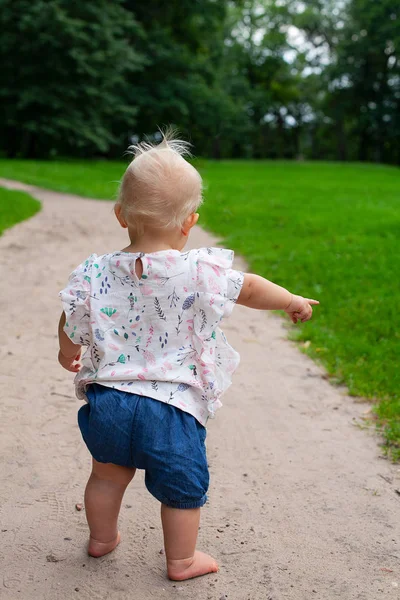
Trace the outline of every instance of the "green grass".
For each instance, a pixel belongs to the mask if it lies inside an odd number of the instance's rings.
[[[0,236],[4,230],[32,216],[40,210],[40,203],[24,192],[14,191],[0,188]]]
[[[10,160],[0,159],[0,177],[17,180],[41,187],[98,199],[109,199],[114,200],[116,196],[117,184],[121,177],[126,166],[124,162],[98,160],[78,161],[80,160],[47,161]]]
[[[397,326],[400,289],[398,283],[400,268],[400,170],[390,167],[360,164],[260,162],[238,163],[225,162],[204,164],[203,175],[210,184],[209,200],[201,214],[208,227],[223,237],[225,243],[247,257],[251,269],[299,294],[320,300],[321,305],[315,309],[313,321],[291,329],[292,338],[307,344],[302,348],[316,360],[324,365],[330,375],[348,386],[350,394],[378,401],[377,414],[387,442],[386,450],[394,458],[400,458],[400,332]]]
[[[252,270],[288,288],[293,292],[320,300],[321,305],[315,309],[313,320],[301,326],[291,326],[291,337],[301,342],[301,349],[325,366],[333,381],[346,383],[351,394],[372,399],[376,404],[377,423],[384,433],[387,453],[393,458],[400,458],[400,332],[396,326],[398,321],[400,254],[399,250],[400,228],[400,170],[392,167],[357,164],[291,162],[197,161],[206,184],[206,201],[201,210],[201,223],[222,238],[226,246],[231,247],[246,257]],[[98,198],[115,199],[116,185],[124,169],[124,163],[96,161],[37,162],[0,160],[0,176],[18,179],[41,186]]]

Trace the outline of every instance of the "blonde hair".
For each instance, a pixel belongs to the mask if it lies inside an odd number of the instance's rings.
[[[157,228],[168,229],[182,226],[186,218],[195,212],[202,202],[202,179],[197,170],[182,157],[189,154],[190,143],[174,138],[173,130],[167,130],[163,135],[162,141],[159,145],[155,146],[147,142],[142,142],[129,148],[134,157],[125,172],[121,181],[117,203],[121,206],[121,214],[131,231],[136,235],[142,235],[146,228]]]

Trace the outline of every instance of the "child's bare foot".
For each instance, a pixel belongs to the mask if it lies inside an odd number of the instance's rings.
[[[167,560],[167,570],[169,579],[176,581],[181,581],[210,573],[214,573],[218,571],[218,564],[212,557],[202,552],[196,551],[192,558],[177,560]]]
[[[90,556],[98,558],[113,551],[120,542],[120,531],[117,535],[113,540],[106,542],[102,542],[95,540],[91,536],[89,542],[88,553]]]

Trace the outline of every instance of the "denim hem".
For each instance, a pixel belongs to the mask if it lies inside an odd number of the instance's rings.
[[[198,508],[202,507],[206,503],[208,498],[206,494],[200,499],[187,502],[181,502],[168,499],[159,494],[155,493],[148,488],[147,488],[150,493],[160,502],[165,505],[171,508],[182,509],[189,509]]]

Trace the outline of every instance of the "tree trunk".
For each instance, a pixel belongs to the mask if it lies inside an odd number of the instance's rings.
[[[294,151],[295,157],[298,161],[303,159],[303,157],[301,153],[300,141],[301,133],[301,128],[300,126],[296,126],[293,131],[294,143]]]
[[[19,150],[17,146],[18,135],[15,129],[10,127],[6,127],[4,135],[5,144],[5,150],[7,158],[16,158]]]
[[[369,135],[366,130],[365,128],[361,133],[359,141],[358,157],[360,161],[364,162],[368,160],[369,142]]]
[[[337,156],[338,160],[343,161],[347,161],[347,141],[344,126],[343,118],[338,119],[336,124],[337,126]]]
[[[221,157],[220,137],[219,135],[215,135],[213,140],[212,155],[213,159],[219,160]]]
[[[314,160],[318,159],[319,149],[317,137],[317,126],[316,125],[310,127],[311,147],[311,158]]]
[[[274,114],[276,114],[277,126],[278,133],[277,138],[276,149],[277,147],[277,157],[279,158],[283,158],[284,154],[285,141],[284,137],[284,121],[279,111],[278,111]]]

